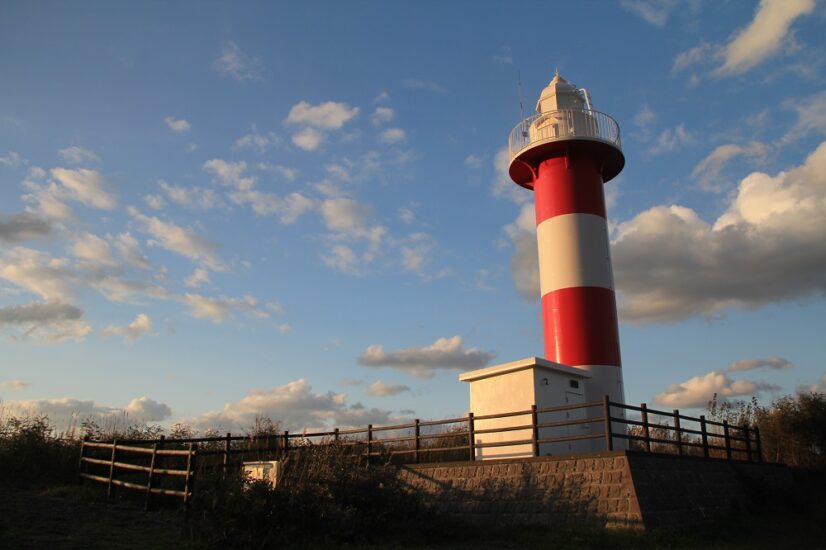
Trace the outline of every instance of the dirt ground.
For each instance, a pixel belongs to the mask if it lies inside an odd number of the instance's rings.
[[[158,512],[145,513],[128,503],[101,500],[97,494],[90,494],[76,487],[60,487],[43,490],[0,487],[0,548],[19,549],[70,549],[79,548],[158,549],[171,548],[182,549],[191,548],[182,529],[184,522],[180,512],[167,510]]]

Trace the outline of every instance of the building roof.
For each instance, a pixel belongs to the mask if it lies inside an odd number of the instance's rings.
[[[519,360],[472,371],[465,372],[459,375],[459,380],[469,382],[481,379],[510,373],[527,369],[535,368],[575,378],[584,379],[588,379],[592,377],[584,370],[546,360],[538,357],[529,357]]]

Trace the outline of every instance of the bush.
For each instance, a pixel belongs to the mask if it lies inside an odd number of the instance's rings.
[[[395,535],[416,532],[422,524],[436,525],[434,519],[416,495],[408,493],[397,482],[392,468],[366,467],[363,457],[353,451],[352,447],[334,444],[296,449],[287,460],[277,490],[262,482],[246,482],[237,472],[223,476],[217,473],[201,475],[193,507],[191,530],[200,543],[223,548],[257,548],[310,543],[335,544],[381,540]]]
[[[63,440],[52,437],[52,429],[46,416],[20,417],[12,416],[4,419],[0,425],[0,462],[3,466],[0,470],[0,478],[3,482],[18,485],[37,485],[72,482],[77,478],[79,451],[78,441]]]

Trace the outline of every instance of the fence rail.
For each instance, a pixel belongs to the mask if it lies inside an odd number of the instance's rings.
[[[678,410],[666,411],[612,402],[606,397],[599,401],[540,408],[535,405],[526,410],[425,421],[419,419],[403,424],[299,433],[284,432],[254,436],[226,436],[176,439],[96,441],[85,440],[81,443],[79,473],[81,479],[106,484],[109,496],[116,487],[144,492],[148,509],[154,494],[180,498],[185,505],[191,501],[194,491],[196,464],[199,459],[226,470],[236,458],[283,459],[311,446],[334,444],[351,447],[369,464],[381,459],[388,464],[475,460],[492,456],[484,454],[493,449],[514,448],[529,449],[527,456],[540,456],[555,444],[602,440],[601,450],[613,450],[617,441],[637,451],[763,462],[760,435],[757,427],[740,426],[682,414]],[[581,433],[554,434],[551,429],[576,427]],[[485,422],[512,419],[509,425],[478,427]],[[566,413],[566,420],[553,420],[553,413]],[[494,441],[489,437],[497,435],[505,439]]]

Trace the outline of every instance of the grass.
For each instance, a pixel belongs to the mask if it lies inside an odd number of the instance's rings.
[[[0,548],[173,548],[177,549],[248,548],[448,548],[452,549],[565,548],[716,549],[821,548],[826,537],[826,471],[795,470],[796,492],[783,500],[763,500],[763,506],[720,524],[687,530],[639,532],[585,528],[551,528],[502,525],[470,526],[432,512],[422,497],[403,492],[381,468],[367,468],[349,446],[312,447],[292,457],[276,492],[261,484],[248,484],[238,475],[224,475],[220,469],[207,467],[197,473],[197,495],[188,513],[181,510],[172,502],[162,510],[145,513],[140,493],[124,493],[107,502],[102,484],[77,485],[77,442],[51,438],[45,419],[6,422],[0,441]]]

